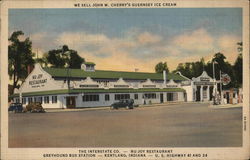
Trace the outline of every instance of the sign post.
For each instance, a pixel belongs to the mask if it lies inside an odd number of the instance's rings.
[[[220,83],[221,97],[221,104],[224,104],[224,100],[222,88],[222,83],[221,70],[220,71]]]
[[[227,74],[222,74],[220,70],[220,79],[221,93],[222,104],[224,104],[223,92],[222,91],[222,86],[225,85],[229,84],[231,81],[231,79],[229,75]]]

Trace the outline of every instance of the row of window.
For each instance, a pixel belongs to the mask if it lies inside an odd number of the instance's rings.
[[[99,101],[99,95],[97,94],[93,94],[91,95],[86,95],[82,96],[82,101],[85,102],[95,101]],[[130,99],[130,95],[128,94],[115,94],[115,100],[128,99]],[[109,94],[105,94],[105,101],[109,101],[110,100],[110,96]],[[135,99],[138,99],[138,94],[135,94]]]
[[[99,99],[99,94],[94,94],[90,95],[86,95],[82,96],[82,101],[85,102],[95,101],[99,101],[100,97]],[[115,100],[130,99],[130,94],[115,94]],[[147,93],[143,95],[143,98],[148,99],[156,99],[157,97],[156,98],[156,93]],[[109,101],[110,100],[110,96],[109,94],[105,94],[105,101]],[[134,94],[134,97],[133,97],[136,101],[138,98],[138,94]]]
[[[156,99],[156,93],[146,93],[146,95],[145,93],[143,97],[146,99]]]
[[[38,102],[46,104],[49,104],[50,98],[50,96],[41,96],[37,97],[33,97],[35,98],[29,97],[28,98],[24,97],[22,99],[22,104],[26,104],[27,102],[26,100],[28,100],[28,105],[29,104],[33,102]],[[52,96],[52,103],[57,103],[57,96]],[[19,103],[20,103],[20,99],[18,98],[16,98],[16,102]]]
[[[82,101],[84,102],[95,101],[99,101],[99,95],[97,94],[95,95],[86,95],[82,96]]]
[[[40,96],[38,97],[33,97],[35,98],[29,97],[28,98],[28,104],[32,103],[33,102],[38,102],[46,104],[49,104],[50,100],[50,96]],[[86,95],[82,96],[82,101],[84,102],[99,101],[99,94],[92,94],[90,95]],[[167,101],[174,101],[178,100],[178,94],[176,93],[167,93]],[[115,100],[130,99],[130,94],[115,94]],[[157,98],[156,93],[145,93],[143,96],[144,99],[155,99]],[[52,100],[52,103],[57,103],[57,96],[51,96]],[[105,101],[109,101],[110,100],[110,96],[109,94],[105,94]],[[22,103],[25,104],[26,104],[26,102],[27,98],[23,97],[22,99]],[[137,100],[138,98],[138,94],[134,94],[134,95],[133,99]],[[18,103],[20,102],[19,98],[17,98],[16,101]]]
[[[129,99],[130,99],[130,95],[128,94],[115,94],[115,100]]]
[[[178,99],[178,94],[176,93],[167,93],[167,101],[177,101]]]

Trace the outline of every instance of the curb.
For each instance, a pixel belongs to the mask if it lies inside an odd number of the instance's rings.
[[[241,103],[237,104],[232,104],[218,105],[209,105],[209,108],[217,109],[230,108],[238,108],[243,106],[243,104]]]
[[[111,107],[95,107],[91,108],[84,108],[70,109],[48,109],[47,108],[46,113],[51,113],[66,112],[71,112],[84,111],[99,110],[111,109],[109,108]]]
[[[84,111],[101,110],[105,110],[110,109],[110,106],[107,106],[103,107],[95,107],[83,108],[67,109],[46,109],[46,113],[50,113],[67,112],[71,112]],[[134,108],[138,108],[150,107],[163,106],[167,106],[165,105],[169,106],[181,104],[193,104],[191,103],[195,104],[202,103],[200,104],[206,103],[208,102],[174,102],[172,103],[160,103],[154,104],[138,105],[140,106]]]

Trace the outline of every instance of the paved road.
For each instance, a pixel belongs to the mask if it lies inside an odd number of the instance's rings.
[[[208,104],[177,104],[175,105],[138,108],[131,110],[122,109],[118,110],[99,110],[72,112],[66,112],[38,114],[33,114],[29,113],[23,114],[9,114],[9,147],[230,147],[237,147],[242,145],[242,108],[216,109],[208,108]]]

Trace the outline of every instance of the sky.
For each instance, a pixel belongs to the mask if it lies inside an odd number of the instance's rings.
[[[76,50],[86,61],[90,61],[96,63],[96,69],[105,70],[133,71],[137,69],[142,72],[154,72],[155,65],[159,62],[167,62],[169,69],[174,71],[179,63],[198,61],[203,57],[207,62],[213,57],[214,53],[220,52],[224,54],[229,62],[233,64],[238,54],[236,43],[242,41],[242,8],[139,8],[79,8],[77,9],[9,9],[9,37],[15,31],[20,30],[24,32],[24,37],[19,37],[22,39],[29,37],[33,45],[33,52],[38,53],[39,57],[50,50],[59,48],[64,44],[68,45],[70,49]]]

